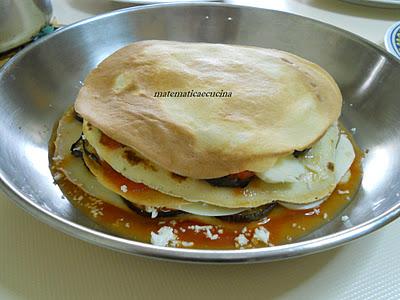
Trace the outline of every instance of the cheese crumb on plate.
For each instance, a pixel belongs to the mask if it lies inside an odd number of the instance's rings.
[[[157,233],[151,232],[151,242],[153,245],[160,246],[167,246],[171,243],[176,241],[177,237],[173,232],[173,228],[172,228],[168,226],[164,226],[159,229]]]

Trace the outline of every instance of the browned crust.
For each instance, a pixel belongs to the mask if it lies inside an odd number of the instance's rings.
[[[143,41],[134,43],[115,52],[90,73],[76,100],[75,109],[87,120],[113,139],[132,148],[144,157],[166,169],[177,174],[194,178],[215,178],[246,170],[261,171],[272,165],[277,157],[305,148],[320,138],[331,124],[339,118],[342,101],[340,91],[332,77],[320,67],[295,55],[276,50],[251,47],[211,44],[158,41]],[[190,90],[223,90],[233,92],[230,99],[209,99],[155,98],[154,91],[185,91]]]

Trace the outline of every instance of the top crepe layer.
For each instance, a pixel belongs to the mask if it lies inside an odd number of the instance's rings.
[[[244,46],[217,44],[162,41],[141,41],[129,45],[117,51],[100,63],[87,77],[75,103],[75,109],[82,117],[118,142],[132,148],[144,157],[166,169],[177,174],[194,178],[215,178],[247,170],[262,171],[272,166],[277,158],[305,148],[317,141],[340,115],[342,103],[341,93],[333,78],[319,66],[295,55],[278,50]],[[191,91],[218,92],[222,90],[231,93],[231,97],[155,97],[156,92],[186,92]]]

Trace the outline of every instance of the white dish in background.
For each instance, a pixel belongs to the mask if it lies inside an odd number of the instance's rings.
[[[50,2],[51,1],[37,1],[27,0],[25,1],[0,1],[0,52],[4,52],[28,42],[49,22],[51,15],[52,8]]]
[[[217,2],[220,0],[111,0],[109,1],[115,2],[129,4],[156,4],[161,3],[178,2],[184,2],[188,3],[189,2],[193,3],[200,2]]]
[[[400,59],[400,21],[391,26],[387,31],[385,35],[384,41],[386,49],[397,58]]]
[[[342,0],[344,1],[356,4],[371,6],[379,7],[392,8],[400,8],[400,0]]]

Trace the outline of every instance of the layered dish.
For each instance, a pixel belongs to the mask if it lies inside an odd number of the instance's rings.
[[[113,53],[88,74],[73,106],[65,112],[56,126],[50,145],[50,166],[55,182],[70,201],[96,222],[119,236],[160,246],[211,249],[243,249],[274,246],[292,242],[308,234],[336,217],[351,200],[357,189],[362,173],[360,167],[361,154],[350,133],[339,122],[342,105],[342,96],[334,79],[321,67],[296,55],[279,50],[245,46],[203,43],[190,43],[167,41],[139,41],[131,44]]]

